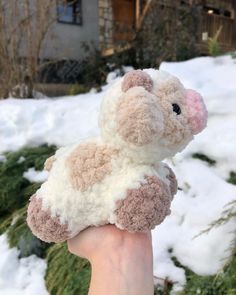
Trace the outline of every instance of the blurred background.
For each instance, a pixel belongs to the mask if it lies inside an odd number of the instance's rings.
[[[153,232],[155,294],[182,294],[227,295],[236,294],[236,219],[236,36],[236,0],[230,0],[72,0],[0,0],[0,290],[1,295],[64,295],[87,294],[90,277],[90,263],[68,253],[65,244],[55,245],[45,244],[32,235],[25,222],[27,204],[30,197],[47,177],[47,172],[43,170],[44,161],[59,147],[74,143],[81,138],[99,134],[97,119],[100,103],[106,90],[125,73],[136,68],[159,68],[177,76],[186,88],[194,88],[203,95],[209,112],[208,126],[182,153],[167,161],[176,173],[179,182],[178,193],[172,205],[172,213],[161,226],[157,227]]]
[[[158,67],[162,61],[180,61],[199,56],[209,55],[214,56],[235,50],[236,38],[235,1],[223,0],[193,1],[185,0],[181,1],[117,0],[64,1],[48,0],[37,1],[32,0],[8,1],[1,0],[0,12],[1,32],[0,64],[1,68],[1,88],[2,96],[8,97],[9,91],[19,83],[28,83],[28,92],[20,96],[32,96],[32,88],[38,89],[49,95],[55,96],[72,92],[86,91],[90,87],[99,86],[104,83],[108,72],[114,68],[119,68],[126,64],[136,67]],[[15,91],[14,95],[19,97],[19,93]]]

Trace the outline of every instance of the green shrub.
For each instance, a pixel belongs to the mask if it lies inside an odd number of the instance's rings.
[[[16,152],[10,152],[6,154],[6,161],[0,163],[0,216],[11,213],[16,209],[20,208],[24,206],[28,200],[29,196],[37,189],[39,185],[30,183],[27,179],[23,178],[23,173],[33,166],[37,170],[42,170],[45,160],[50,156],[55,153],[55,146],[50,146],[45,145],[35,148],[24,148]]]
[[[229,53],[233,59],[236,59],[236,51],[231,52]]]
[[[212,38],[208,38],[208,49],[209,55],[215,57],[221,54],[221,48],[219,43],[218,40],[219,37],[223,27],[221,25],[220,27]]]
[[[79,84],[75,84],[70,87],[68,95],[74,95],[72,96],[85,93],[87,93],[90,89],[91,88],[85,85]]]
[[[10,247],[17,247],[20,251],[20,257],[27,256],[34,254],[41,257],[45,256],[45,251],[48,247],[48,244],[43,243],[32,234],[26,223],[26,205],[29,199],[41,185],[40,183],[31,183],[27,180],[23,178],[23,173],[30,168],[33,167],[37,170],[42,170],[45,160],[53,154],[55,153],[55,147],[43,145],[43,146],[35,148],[24,148],[16,152],[10,152],[6,154],[6,161],[0,164],[0,234],[6,232]]]
[[[214,166],[216,163],[216,161],[203,154],[199,153],[194,153],[192,156],[192,158],[201,160],[208,163],[210,166]]]
[[[232,184],[236,185],[236,172],[232,171],[231,170],[230,175],[227,181]]]
[[[231,242],[229,246],[229,250],[231,250],[231,255],[228,259],[228,261],[225,265],[222,270],[215,275],[211,276],[200,276],[196,274],[189,269],[184,266],[186,273],[187,279],[187,283],[183,292],[180,293],[180,295],[193,295],[197,294],[204,295],[231,295],[236,294],[236,239]],[[207,229],[198,234],[201,235],[206,234],[214,228],[219,227],[224,224],[231,220],[235,220],[236,216],[236,201],[234,200],[226,205],[222,213],[220,218],[211,223]],[[177,266],[183,267],[174,257],[173,259]]]
[[[154,295],[165,295],[170,294],[171,290],[173,286],[173,283],[171,282],[167,279],[165,279],[163,283],[163,286],[157,285],[156,287],[155,285]]]
[[[27,211],[27,206],[24,207],[17,210],[12,214],[6,218],[0,226],[0,233],[6,231],[8,242],[10,247],[17,247],[20,252],[20,257],[25,257],[34,254],[40,257],[45,257],[45,252],[49,245],[43,242],[34,236],[29,228],[26,223]]]
[[[172,259],[176,266],[186,269],[185,270],[187,282],[183,291],[176,293],[179,295],[232,295],[236,294],[236,252],[234,252],[231,259],[225,266],[222,270],[215,275],[207,276],[201,276],[196,274],[188,268],[180,264],[178,260],[174,256]],[[155,295],[167,295],[171,294],[172,285],[171,282],[166,281],[163,287],[157,286],[155,290]]]
[[[53,246],[48,250],[47,259],[47,266],[48,264],[46,275],[46,285],[48,290],[51,295],[87,295],[88,291],[91,274],[91,270],[89,262],[87,260],[77,257],[73,255],[68,252],[66,243],[61,244],[57,244]]]
[[[185,287],[184,291],[180,292],[179,295],[197,295],[195,294],[204,295],[232,295],[236,294],[236,257],[234,254],[232,259],[218,274],[211,276],[201,276],[197,275],[190,270],[185,267],[187,278],[187,283]]]

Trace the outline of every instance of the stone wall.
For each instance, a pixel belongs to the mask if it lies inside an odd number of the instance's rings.
[[[100,0],[98,1],[99,13],[99,41],[102,52],[104,52],[109,49],[112,48],[113,44],[113,19],[112,4],[112,0]]]

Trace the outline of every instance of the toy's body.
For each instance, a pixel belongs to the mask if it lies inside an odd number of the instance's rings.
[[[178,151],[182,150],[193,137],[205,127],[206,121],[206,111],[199,95],[191,90],[186,90],[178,80],[168,74],[153,70],[133,71],[128,74],[108,91],[102,105],[100,117],[101,137],[87,140],[73,146],[59,149],[53,157],[49,158],[45,164],[45,168],[50,171],[48,179],[31,199],[28,211],[27,221],[34,234],[46,241],[60,242],[74,236],[82,230],[89,226],[96,226],[109,223],[114,224],[118,227],[132,232],[149,230],[161,223],[170,212],[170,205],[177,188],[177,183],[174,175],[170,168],[161,161],[168,156],[172,156]]]

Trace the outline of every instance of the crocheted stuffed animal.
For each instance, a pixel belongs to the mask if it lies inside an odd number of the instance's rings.
[[[62,242],[74,236],[87,227],[108,224],[114,224],[119,228],[133,232],[150,230],[163,221],[170,212],[170,204],[177,190],[177,184],[175,176],[171,169],[161,161],[167,157],[173,156],[184,148],[193,139],[193,135],[199,133],[206,126],[207,112],[201,97],[196,91],[185,89],[178,79],[167,73],[153,69],[135,70],[128,73],[107,91],[103,101],[100,112],[99,124],[102,135],[98,138],[92,138],[69,147],[60,148],[55,155],[46,160],[45,167],[50,172],[48,179],[31,199],[29,204],[27,222],[33,233],[42,240],[49,242]]]

